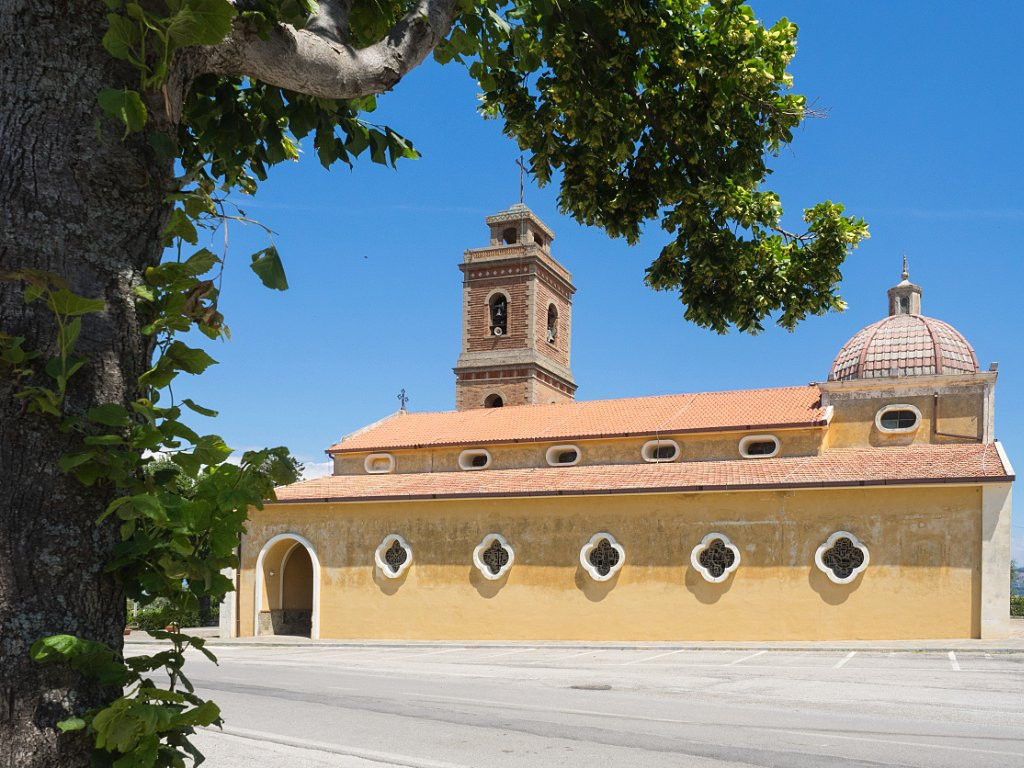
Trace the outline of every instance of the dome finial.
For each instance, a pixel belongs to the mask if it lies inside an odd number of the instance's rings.
[[[903,267],[901,275],[903,281],[909,280],[909,276],[907,258],[906,254],[904,252],[903,257]]]

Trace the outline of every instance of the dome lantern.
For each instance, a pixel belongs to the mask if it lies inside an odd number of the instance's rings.
[[[903,255],[903,270],[901,275],[902,281],[888,290],[889,308],[889,315],[906,314],[921,315],[921,299],[922,291],[921,287],[910,282],[906,256]]]

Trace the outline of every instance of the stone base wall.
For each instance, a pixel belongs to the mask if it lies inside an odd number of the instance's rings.
[[[299,609],[278,609],[267,611],[261,611],[259,617],[259,635],[287,635],[310,636],[312,620],[312,611]]]

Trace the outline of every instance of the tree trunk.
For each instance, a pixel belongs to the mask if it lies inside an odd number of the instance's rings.
[[[126,402],[134,398],[137,377],[147,366],[151,350],[140,333],[131,292],[145,268],[160,261],[159,233],[166,215],[164,197],[173,167],[155,160],[142,134],[122,141],[122,128],[100,114],[95,96],[102,87],[137,87],[137,73],[111,58],[100,44],[106,26],[104,5],[96,0],[0,0],[0,273],[29,267],[50,271],[68,279],[74,292],[107,301],[106,311],[85,317],[77,351],[89,360],[70,382],[68,406],[75,413],[101,402]],[[84,734],[58,734],[54,722],[119,696],[58,665],[37,666],[26,656],[31,643],[39,637],[66,632],[121,648],[125,611],[123,591],[104,569],[118,533],[114,524],[94,524],[115,491],[84,487],[57,469],[58,458],[77,446],[74,438],[59,432],[54,418],[26,415],[8,371],[0,367],[0,767],[86,766],[91,748]],[[41,350],[44,359],[54,356],[54,322],[42,304],[23,305],[21,284],[0,280],[0,332],[26,337],[25,349]]]

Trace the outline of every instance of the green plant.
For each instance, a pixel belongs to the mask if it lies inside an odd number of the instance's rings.
[[[1024,616],[1024,595],[1012,595],[1010,599],[1010,616]]]

